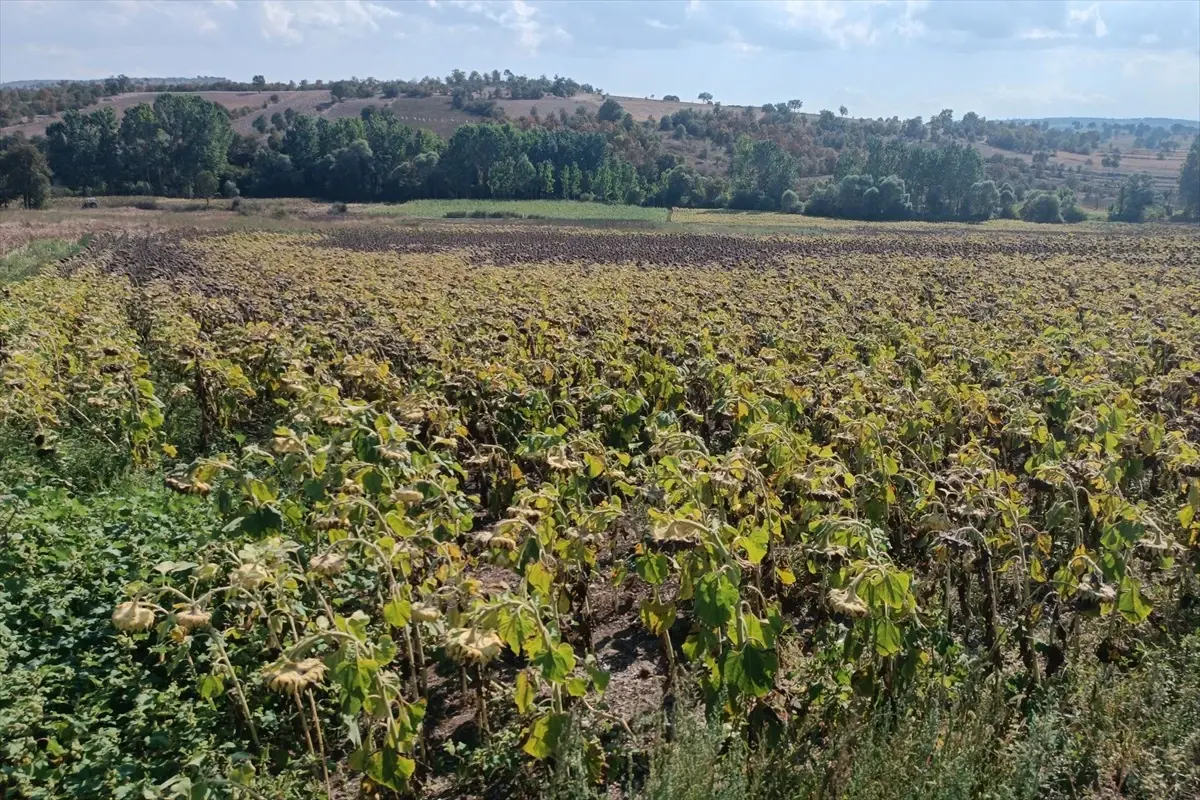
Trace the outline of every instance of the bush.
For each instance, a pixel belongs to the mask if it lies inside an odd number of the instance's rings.
[[[1072,224],[1079,223],[1087,220],[1087,215],[1085,211],[1076,204],[1072,204],[1062,209],[1062,217],[1064,222]]]
[[[780,204],[780,210],[785,213],[799,213],[801,209],[802,205],[798,195],[794,190],[788,189],[782,194]]]
[[[134,207],[141,210],[158,210],[160,207],[154,198],[147,199],[139,200],[134,203]]]
[[[1038,223],[1063,224],[1064,220],[1062,214],[1060,198],[1056,193],[1038,190],[1028,194],[1021,208],[1020,214],[1021,220]]]
[[[329,214],[334,215],[343,215],[347,213],[348,209],[347,202],[339,201],[332,204],[329,209]]]

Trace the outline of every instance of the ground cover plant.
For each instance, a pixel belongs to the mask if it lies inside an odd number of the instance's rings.
[[[452,222],[393,228],[350,222],[322,230],[99,232],[63,261],[0,288],[0,783],[11,797],[367,797],[1190,798],[1200,793],[1200,616],[1196,603],[1200,502],[1200,236],[1188,229],[1094,228],[1068,234],[1015,230],[835,229],[808,237],[595,230]]]

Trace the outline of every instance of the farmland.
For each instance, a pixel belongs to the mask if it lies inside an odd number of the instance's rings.
[[[167,212],[60,212],[30,239],[0,230],[0,429],[0,783],[15,797],[349,797],[1194,798],[1200,790],[1200,273],[1200,235],[1193,227],[1087,224],[1067,233],[1011,221],[988,227],[813,222],[788,232],[789,216],[680,212],[657,228],[435,219],[464,208],[431,201],[400,206],[428,219],[362,218],[232,225],[215,211],[184,227]]]

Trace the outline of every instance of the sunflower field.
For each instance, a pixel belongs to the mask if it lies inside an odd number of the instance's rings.
[[[1200,784],[1200,234],[1184,228],[1055,232],[843,228],[803,237],[440,224],[418,228],[351,223],[322,230],[103,232],[50,269],[0,288],[0,785],[9,797],[699,797],[1196,798]]]

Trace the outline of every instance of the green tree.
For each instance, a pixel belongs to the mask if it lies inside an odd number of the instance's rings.
[[[1140,172],[1129,176],[1120,187],[1117,198],[1109,209],[1109,220],[1129,222],[1144,222],[1147,210],[1155,204],[1158,198],[1152,178],[1148,173]]]
[[[554,167],[552,161],[546,160],[541,163],[539,167],[539,187],[541,196],[548,198],[553,197],[555,193],[555,188]]]
[[[1020,212],[1021,219],[1029,222],[1061,224],[1064,220],[1061,211],[1061,202],[1059,197],[1055,192],[1039,191],[1034,191],[1027,194]]]
[[[260,114],[253,120],[252,125],[254,130],[261,134],[266,134],[268,127],[266,116]]]
[[[740,195],[760,194],[768,198],[770,206],[776,207],[784,191],[793,187],[796,181],[797,167],[794,158],[772,140],[755,140],[743,135],[736,142],[730,170],[730,178],[733,191]]]
[[[206,199],[206,206],[209,205],[212,196],[216,194],[219,186],[218,178],[210,171],[203,170],[197,174],[193,187],[196,196]]]
[[[801,202],[796,192],[792,189],[788,189],[783,193],[780,203],[780,209],[785,213],[799,213],[801,206]]]
[[[504,199],[512,198],[517,190],[515,165],[512,158],[504,158],[494,163],[489,171],[488,182],[488,187],[493,197]]]
[[[266,85],[266,81],[263,75],[253,75],[251,82],[256,91],[262,92]]]
[[[1193,141],[1186,158],[1180,170],[1178,186],[1178,197],[1179,205],[1184,214],[1192,219],[1200,220],[1200,136],[1197,136]]]
[[[50,172],[43,153],[31,144],[22,142],[12,144],[0,153],[0,182],[6,194],[21,198],[23,207],[27,209],[42,208],[46,203],[50,194]]]
[[[966,216],[970,219],[976,221],[985,221],[989,219],[995,214],[1001,203],[1000,193],[995,183],[990,180],[973,183],[969,188],[966,200]]]
[[[709,104],[711,104],[713,100],[713,95],[709,92],[702,92],[698,94],[698,99],[702,102]]]
[[[607,98],[600,107],[597,113],[598,119],[602,121],[619,121],[624,115],[624,109],[617,101],[612,98]]]

